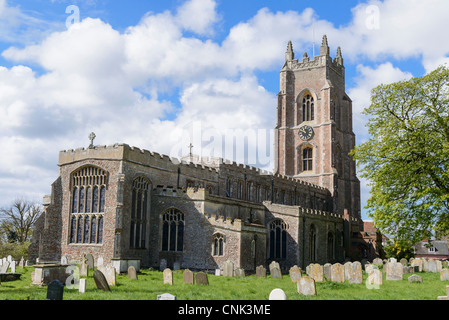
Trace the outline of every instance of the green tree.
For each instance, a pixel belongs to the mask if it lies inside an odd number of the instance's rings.
[[[362,177],[367,179],[371,187],[371,196],[367,203],[368,214],[372,217],[377,227],[385,234],[391,235],[399,241],[406,239],[416,242],[422,239],[428,230],[437,230],[442,233],[449,232],[449,81],[449,68],[442,66],[422,77],[418,77],[387,85],[381,85],[373,89],[370,106],[363,111],[369,118],[367,126],[370,134],[370,139],[353,150],[351,154],[358,163]]]

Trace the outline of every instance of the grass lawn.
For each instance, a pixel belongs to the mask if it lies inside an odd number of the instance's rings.
[[[366,276],[364,272],[364,284],[337,283],[326,281],[316,283],[317,296],[304,296],[297,293],[295,284],[291,282],[289,275],[284,275],[283,279],[265,278],[258,278],[251,276],[240,278],[231,278],[208,275],[209,286],[199,285],[188,285],[183,283],[182,271],[173,271],[174,286],[164,285],[162,272],[156,271],[142,270],[138,275],[138,280],[130,280],[127,275],[117,275],[117,286],[111,287],[111,293],[98,290],[94,281],[92,270],[87,280],[87,288],[86,293],[82,294],[75,289],[64,288],[64,300],[156,300],[158,295],[165,293],[170,293],[176,296],[178,300],[267,300],[271,291],[276,288],[280,288],[284,290],[289,300],[436,300],[438,296],[446,296],[446,285],[449,285],[449,281],[442,282],[438,273],[418,273],[423,279],[423,283],[409,283],[407,279],[412,274],[405,274],[403,281],[386,281],[384,273],[383,285],[378,289],[368,289],[365,284]],[[20,281],[4,282],[0,285],[0,300],[46,300],[46,287],[31,286],[31,274],[33,267],[23,269],[18,267],[16,272],[23,273]]]

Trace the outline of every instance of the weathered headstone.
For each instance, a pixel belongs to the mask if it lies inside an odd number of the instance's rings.
[[[315,280],[311,277],[307,276],[303,276],[297,283],[297,290],[299,294],[306,295],[316,295],[316,289]]]
[[[434,273],[438,272],[437,265],[437,260],[433,259],[429,259],[428,263],[427,264],[427,272],[432,272]]]
[[[301,278],[302,277],[301,273],[301,269],[296,265],[291,268],[290,267],[289,273],[291,280],[293,283],[297,283]]]
[[[218,269],[215,269],[215,276],[221,276],[221,271],[218,267]]]
[[[374,269],[373,267],[368,275],[366,282],[366,286],[368,289],[372,289],[373,288],[379,289],[379,286],[383,284],[383,275],[381,271],[375,267]]]
[[[47,300],[63,300],[63,296],[64,286],[59,280],[54,280],[48,285],[47,290]]]
[[[86,291],[86,281],[88,280],[84,279],[79,279],[79,292],[81,293],[85,293]]]
[[[401,260],[400,258],[400,263],[404,266],[408,266],[408,262],[407,259],[403,258]]]
[[[386,276],[386,280],[394,281],[403,280],[403,265],[397,262],[390,262],[385,265]]]
[[[10,262],[8,261],[3,261],[3,263],[0,270],[0,273],[7,273],[8,271]]]
[[[256,277],[262,277],[266,278],[266,268],[261,265],[257,267],[256,268]]]
[[[173,266],[173,270],[180,270],[181,266],[180,267],[180,262],[176,261],[177,262],[174,262]]]
[[[64,256],[61,256],[61,264],[68,264],[68,257],[66,255],[62,255]]]
[[[204,272],[198,272],[196,275],[196,283],[202,285],[209,285],[207,274]]]
[[[234,273],[235,273],[235,276],[238,277],[245,277],[245,272],[243,268],[237,268]]]
[[[449,281],[449,269],[444,269],[440,271],[440,280],[443,281]]]
[[[104,275],[101,271],[97,269],[94,273],[93,276],[98,289],[105,291],[110,291],[110,288],[106,279]]]
[[[25,261],[23,257],[22,257],[19,263],[19,266],[22,268],[24,268],[25,264]]]
[[[136,270],[134,266],[129,266],[128,269],[128,278],[133,280],[137,280],[138,278]]]
[[[324,279],[324,275],[323,266],[322,266],[319,264],[311,264],[313,265],[309,265],[309,269],[308,274],[315,282],[322,282]]]
[[[14,261],[12,261],[10,265],[11,271],[9,272],[13,273],[16,273],[16,262]]]
[[[269,296],[269,300],[287,300],[287,297],[285,293],[282,289],[276,289],[272,290]]]
[[[377,265],[379,267],[383,265],[383,263],[382,259],[378,258],[376,258],[374,259],[372,264]]]
[[[415,258],[411,264],[414,268],[415,272],[422,272],[423,268],[423,260],[420,258],[416,258],[416,260]],[[418,270],[415,269],[418,268]]]
[[[223,270],[223,276],[226,277],[233,277],[234,275],[234,265],[232,261],[228,260],[224,263]]]
[[[117,273],[115,267],[109,264],[110,265],[101,265],[97,267],[97,270],[101,271],[105,277],[107,281],[109,286],[116,286],[116,275]]]
[[[85,258],[83,258],[79,266],[79,273],[80,277],[88,277],[89,269],[87,262]]]
[[[414,274],[408,277],[408,282],[411,283],[422,283],[423,281],[422,277],[418,275]]]
[[[173,295],[168,293],[165,293],[157,296],[157,300],[177,300],[177,297]]]
[[[193,285],[194,283],[194,276],[193,272],[188,269],[185,269],[183,273],[183,281],[185,284],[189,284]]]
[[[162,283],[166,284],[173,285],[173,279],[172,270],[168,268],[166,268],[163,272],[163,276],[164,282]]]
[[[274,278],[282,278],[282,274],[280,268],[279,263],[275,262],[277,261],[272,261],[269,266],[270,272],[271,277]]]
[[[94,258],[92,254],[88,253],[89,254],[85,254],[85,258],[87,265],[89,269],[94,269]]]
[[[345,271],[344,266],[339,263],[336,263],[332,265],[331,270],[331,281],[336,282],[344,283],[345,281]]]
[[[362,267],[360,263],[353,262],[350,266],[349,265],[347,270],[348,274],[348,282],[352,284],[362,284],[363,282],[363,276]]]
[[[331,269],[332,265],[330,263],[326,263],[323,267],[323,269],[324,277],[329,280],[331,279]]]

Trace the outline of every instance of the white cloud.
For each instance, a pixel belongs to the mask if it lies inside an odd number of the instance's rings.
[[[220,19],[216,11],[216,2],[212,0],[190,0],[185,3],[179,7],[177,13],[176,18],[176,22],[183,28],[194,32],[200,35],[214,35],[213,25]]]

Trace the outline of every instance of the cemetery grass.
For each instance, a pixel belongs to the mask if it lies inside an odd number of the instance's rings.
[[[405,274],[403,281],[386,281],[384,273],[383,285],[378,289],[368,289],[365,284],[366,276],[365,272],[363,284],[338,283],[327,281],[316,283],[317,296],[305,296],[297,293],[296,284],[292,283],[288,274],[284,275],[282,279],[275,279],[268,275],[267,278],[256,278],[255,275],[244,277],[238,277],[230,278],[208,274],[209,285],[192,285],[184,284],[181,270],[173,272],[173,286],[163,284],[162,272],[156,271],[142,270],[138,275],[138,280],[130,280],[126,274],[117,276],[117,286],[111,286],[111,292],[105,292],[97,289],[93,277],[93,273],[91,269],[87,282],[86,293],[79,293],[77,289],[64,288],[64,300],[156,300],[158,295],[165,293],[170,293],[176,296],[178,300],[267,300],[271,291],[276,288],[280,288],[285,291],[289,300],[436,300],[438,296],[446,295],[446,287],[449,283],[441,281],[438,273],[418,273],[423,279],[423,283],[409,283],[407,279],[412,274]],[[21,280],[10,282],[3,282],[0,286],[0,300],[46,300],[46,287],[31,286],[31,273],[34,268],[17,268],[17,272],[22,273]]]

